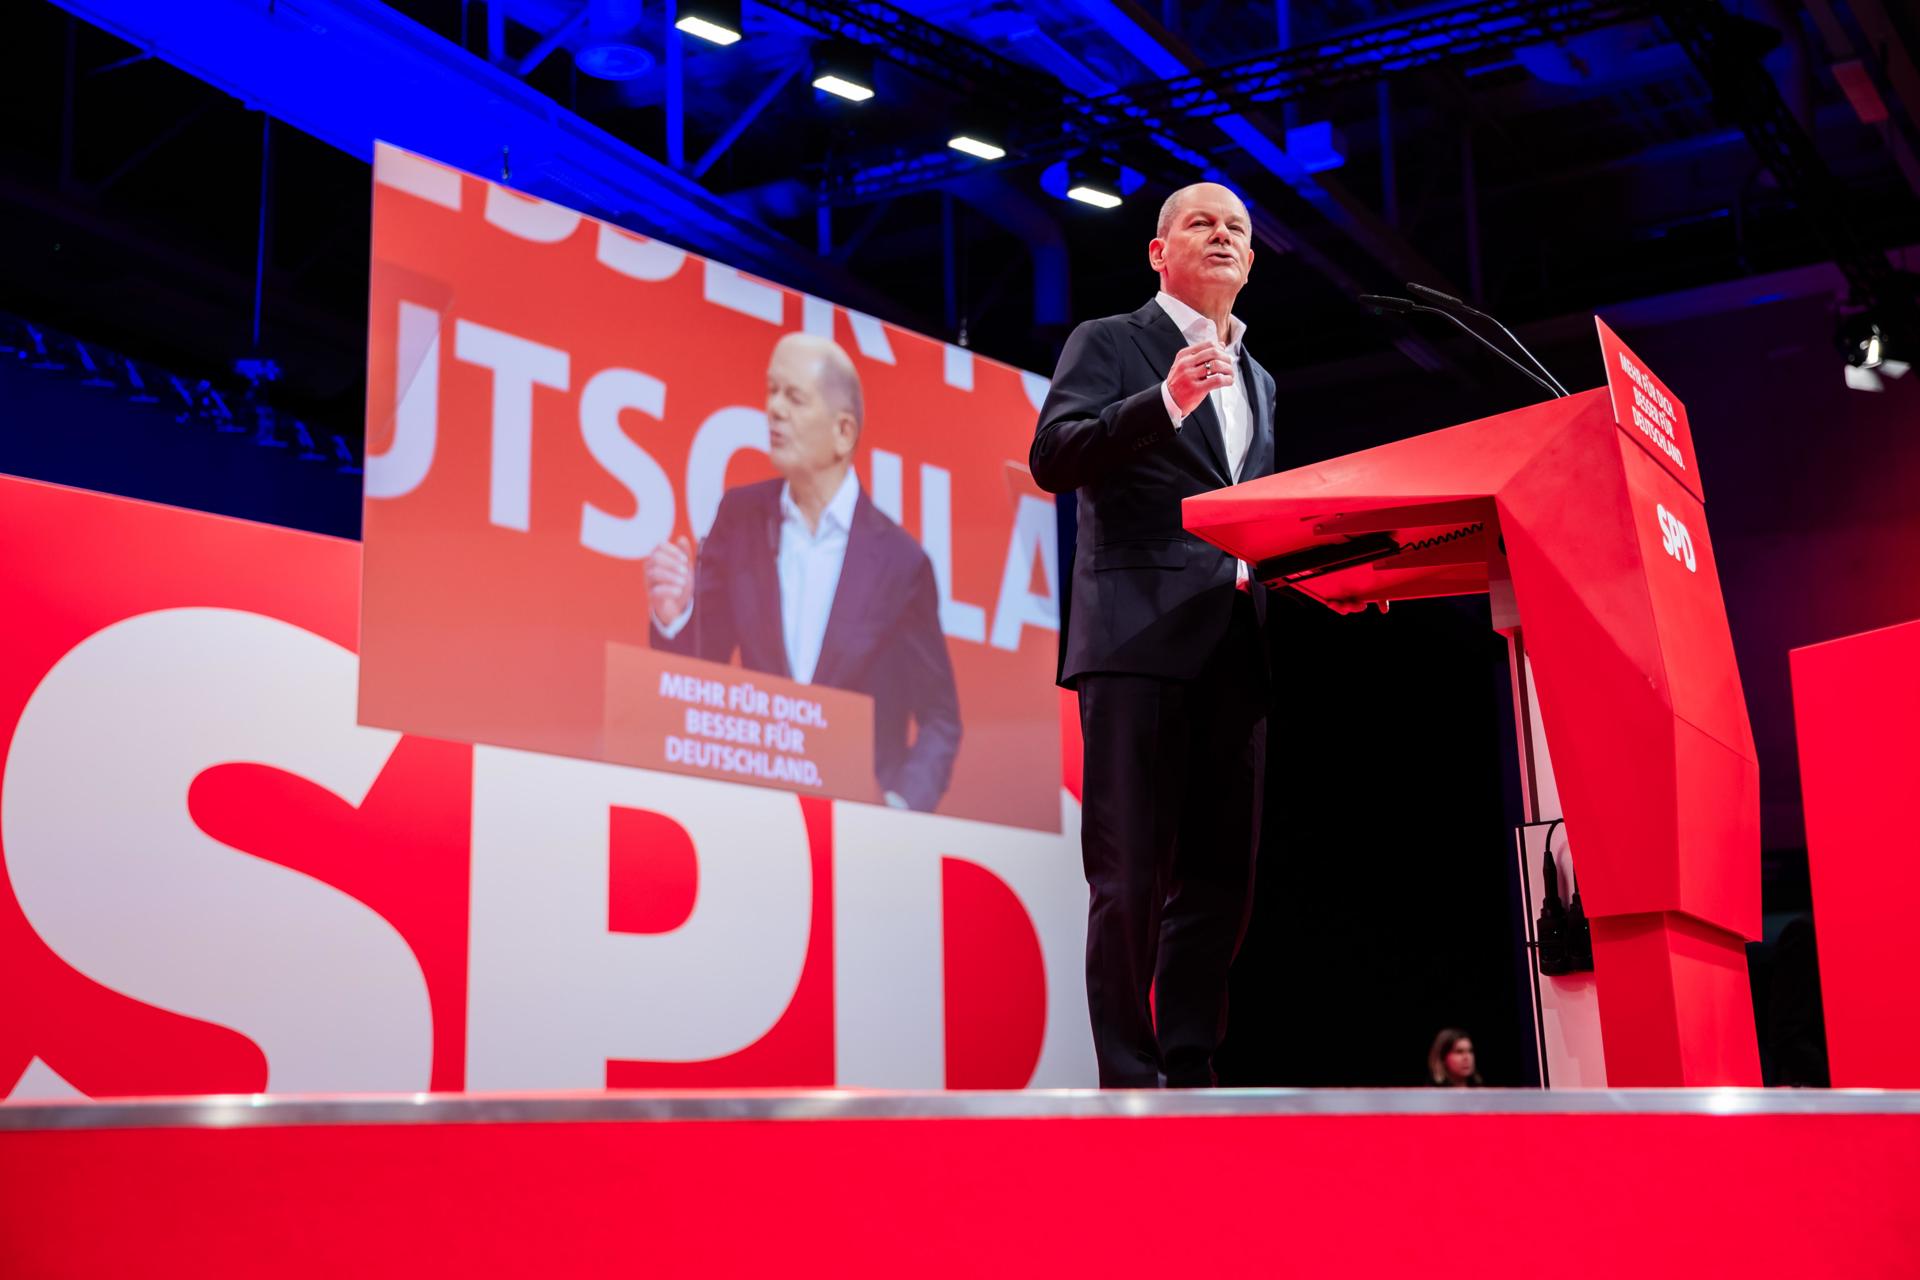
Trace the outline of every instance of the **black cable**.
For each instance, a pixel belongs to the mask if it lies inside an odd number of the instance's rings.
[[[1552,385],[1562,398],[1571,394],[1550,370],[1497,318],[1468,304],[1463,300],[1427,286],[1409,281],[1406,287],[1417,296],[1422,296],[1462,310],[1497,327],[1509,341]]]
[[[1408,299],[1362,293],[1357,300],[1379,312],[1410,313],[1428,313],[1443,317],[1480,345],[1491,351],[1549,395],[1557,398],[1566,395],[1563,389],[1557,389],[1451,312],[1435,307],[1425,306]]]

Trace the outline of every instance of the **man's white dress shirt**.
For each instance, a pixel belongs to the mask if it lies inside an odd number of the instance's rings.
[[[860,487],[850,467],[842,483],[820,516],[817,526],[811,531],[787,484],[781,485],[780,504],[781,519],[777,567],[780,589],[783,633],[791,678],[802,683],[812,683],[843,565]]]
[[[1213,321],[1167,292],[1159,291],[1155,300],[1174,322],[1190,346],[1205,342],[1219,342],[1229,350],[1233,359],[1235,378],[1230,386],[1215,386],[1207,393],[1220,423],[1232,480],[1237,480],[1251,443],[1252,433],[1252,412],[1248,393],[1241,375],[1240,358],[1246,327],[1237,315],[1229,315],[1227,338],[1221,338]],[[1169,382],[1162,381],[1163,403],[1175,428],[1181,428],[1185,417],[1172,397]]]
[[[1231,478],[1237,481],[1251,444],[1253,425],[1249,395],[1241,375],[1241,352],[1246,326],[1237,315],[1229,315],[1227,340],[1221,341],[1215,322],[1164,290],[1157,293],[1156,300],[1180,330],[1188,345],[1218,341],[1229,350],[1234,361],[1235,378],[1230,386],[1215,386],[1207,392],[1221,426]],[[1161,386],[1163,404],[1176,431],[1182,427],[1185,416],[1173,398],[1168,379]],[[1239,561],[1236,571],[1237,585],[1244,586],[1250,578],[1246,564]]]

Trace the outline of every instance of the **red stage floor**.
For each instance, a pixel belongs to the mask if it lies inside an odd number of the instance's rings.
[[[1244,1276],[1920,1276],[1920,1094],[1861,1091],[1453,1091],[935,1094],[806,1093],[224,1098],[0,1106],[0,1276],[743,1275]]]

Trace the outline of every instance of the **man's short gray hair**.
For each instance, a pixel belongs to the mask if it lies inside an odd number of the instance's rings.
[[[1166,238],[1185,194],[1193,188],[1189,186],[1177,189],[1168,196],[1161,206],[1157,218],[1155,236],[1162,239]]]
[[[831,339],[802,332],[784,334],[778,345],[790,345],[802,351],[813,363],[818,387],[823,398],[834,410],[851,414],[855,424],[856,437],[864,425],[864,397],[859,375],[846,351]]]

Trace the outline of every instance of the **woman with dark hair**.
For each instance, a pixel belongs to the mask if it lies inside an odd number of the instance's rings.
[[[1440,1087],[1480,1087],[1485,1084],[1477,1069],[1474,1049],[1470,1036],[1463,1030],[1448,1028],[1440,1031],[1434,1040],[1427,1059],[1428,1074],[1431,1084]]]

